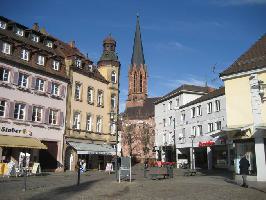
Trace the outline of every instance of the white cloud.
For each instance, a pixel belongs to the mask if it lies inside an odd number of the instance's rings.
[[[172,50],[181,51],[189,51],[193,50],[193,49],[177,41],[172,41],[170,42],[163,43],[161,42],[162,43],[157,43],[153,46],[156,46],[154,47],[160,50],[167,50],[174,51]]]
[[[232,6],[249,5],[264,5],[262,4],[266,5],[266,0],[211,0],[211,2],[217,5],[222,6]]]

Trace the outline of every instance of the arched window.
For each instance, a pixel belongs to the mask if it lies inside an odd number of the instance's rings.
[[[111,109],[114,110],[116,106],[116,97],[113,93],[111,96]]]
[[[136,82],[137,78],[137,73],[135,71],[134,76],[133,86],[134,88],[134,92],[136,92],[136,84],[137,80]]]
[[[140,72],[140,80],[139,78],[140,82],[140,91],[141,93],[143,89],[142,86],[142,74]]]
[[[117,81],[116,72],[114,71],[112,71],[111,76],[111,81],[112,83],[116,83]]]

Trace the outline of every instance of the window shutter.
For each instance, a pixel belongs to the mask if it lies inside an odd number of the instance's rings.
[[[65,97],[66,89],[67,88],[63,85],[61,85],[60,88],[60,95],[63,99]]]
[[[49,124],[49,109],[44,109],[44,116],[43,121],[44,123]]]
[[[33,110],[32,112],[33,107],[32,106],[27,104],[26,107],[27,115],[27,119],[28,121],[32,121],[32,114]]]
[[[13,84],[18,85],[18,83],[19,73],[17,72],[13,72]]]
[[[52,83],[49,81],[47,81],[47,89],[46,87],[47,94],[48,92],[50,95],[51,92],[52,87],[51,89],[52,86]]]
[[[59,124],[62,128],[64,125],[64,113],[62,112],[60,112],[59,119]]]
[[[7,117],[10,118],[14,118],[14,109],[15,103],[13,102],[9,102],[8,108],[6,114],[7,112]]]
[[[31,79],[31,88],[34,89],[35,89],[36,83],[36,79],[37,78],[33,77]]]

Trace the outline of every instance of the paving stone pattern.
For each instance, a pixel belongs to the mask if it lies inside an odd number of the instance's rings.
[[[28,199],[32,200],[37,199],[62,199],[66,200],[70,199],[91,200],[125,200],[129,199],[140,200],[166,200],[171,199],[186,200],[190,200],[194,199],[199,200],[235,200],[239,199],[244,200],[266,200],[266,184],[252,186],[249,188],[243,188],[230,179],[230,174],[219,171],[203,172],[195,176],[191,176],[187,177],[183,176],[184,171],[180,169],[174,169],[174,179],[165,179],[157,180],[145,179],[143,176],[143,169],[141,166],[133,167],[133,183],[126,182],[116,183],[114,174],[110,175],[104,172],[92,171],[87,172],[81,175],[81,182],[79,186],[76,186],[77,177],[75,173],[68,172],[59,174],[50,174],[42,176],[33,176],[27,178],[27,184],[28,190],[23,193],[23,177],[13,178],[0,178],[0,200],[10,199],[14,200],[19,199]]]

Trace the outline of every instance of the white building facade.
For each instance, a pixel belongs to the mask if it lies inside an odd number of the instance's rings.
[[[176,162],[176,154],[175,150],[177,133],[176,130],[178,123],[180,123],[180,112],[179,108],[184,105],[202,96],[203,95],[207,94],[210,89],[211,88],[198,86],[190,85],[183,85],[167,94],[155,102],[155,121],[156,125],[155,130],[155,142],[156,158],[158,161],[169,162]]]

